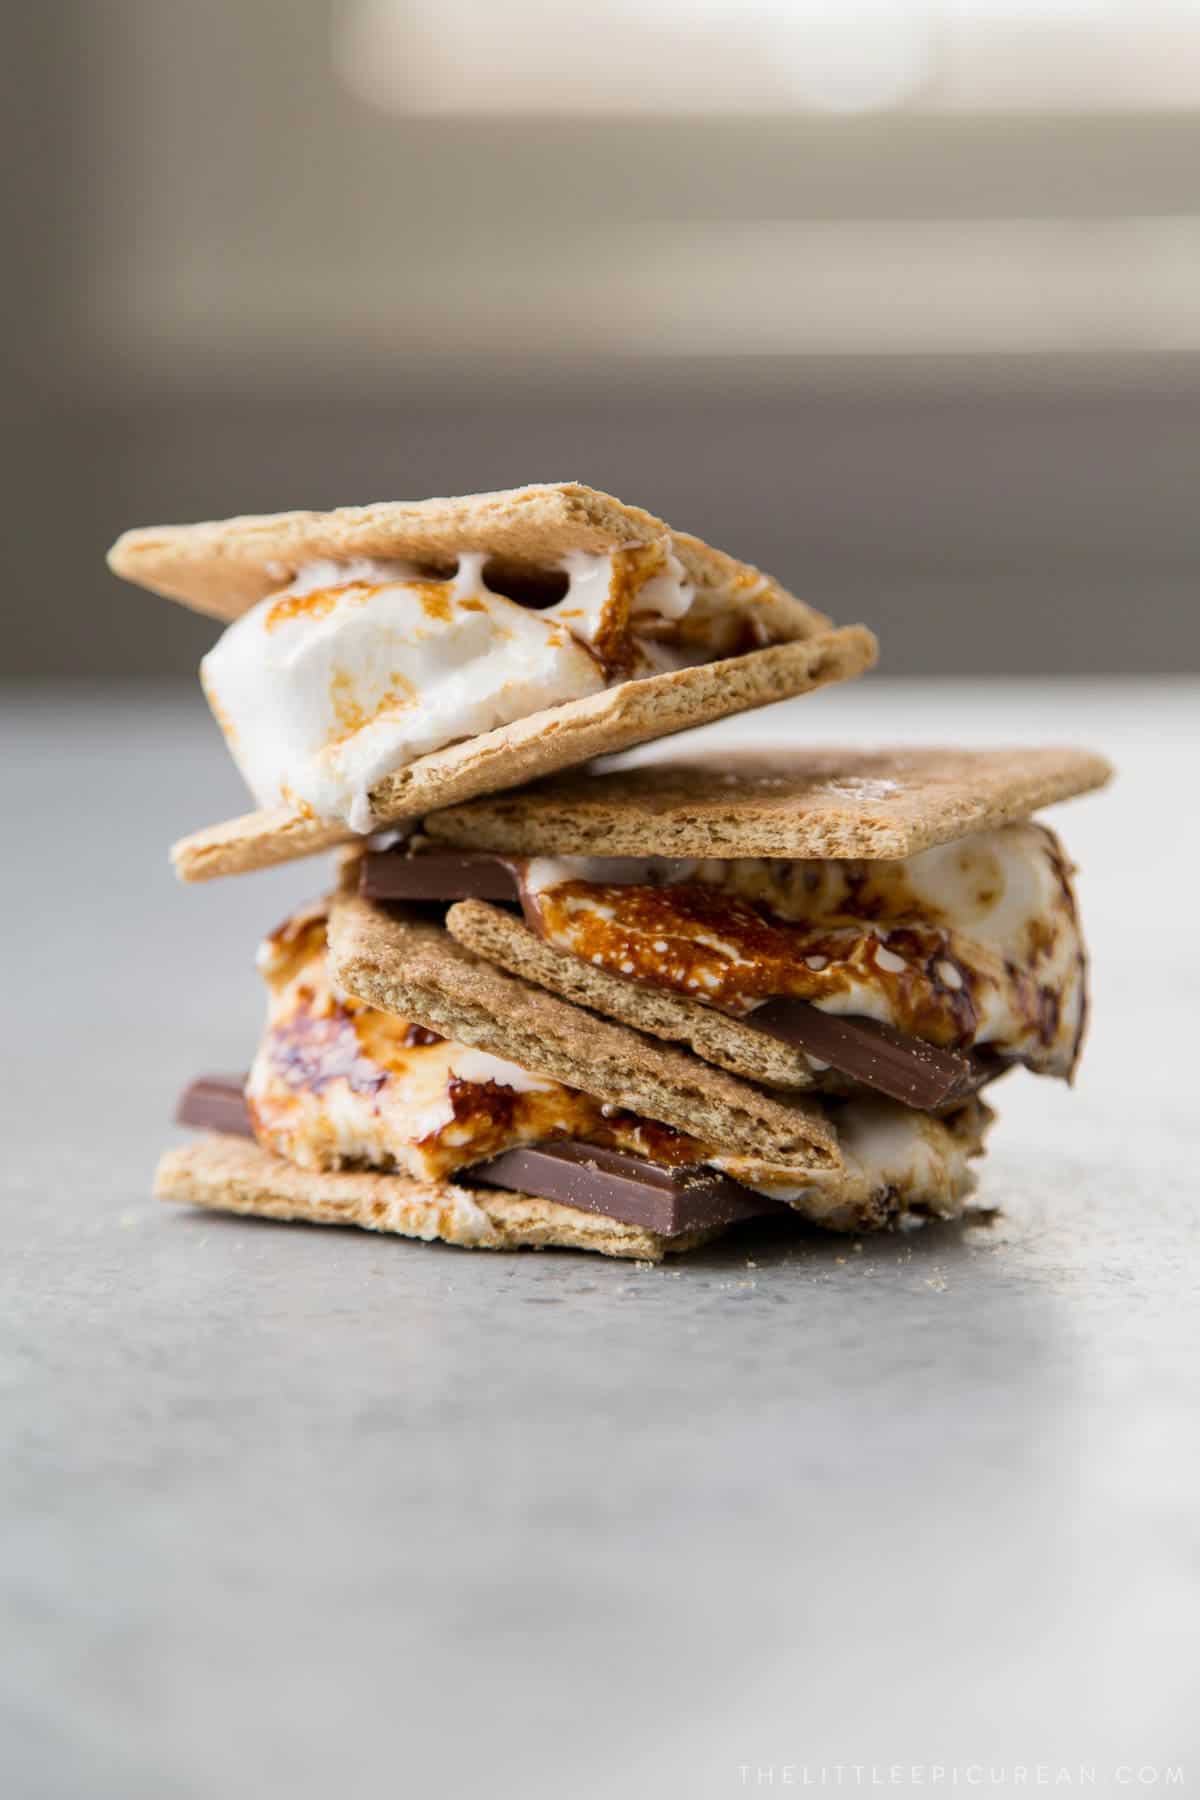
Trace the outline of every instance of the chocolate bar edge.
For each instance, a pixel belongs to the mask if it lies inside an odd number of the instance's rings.
[[[364,898],[385,903],[392,901],[452,903],[466,898],[514,902],[520,898],[520,879],[512,860],[490,852],[440,850],[411,855],[391,850],[367,851],[362,860],[359,887]]]
[[[465,1172],[467,1179],[531,1193],[584,1210],[646,1226],[665,1237],[790,1210],[786,1204],[757,1194],[717,1172],[689,1171],[663,1182],[660,1170],[637,1159],[604,1152],[581,1142],[568,1141],[545,1146],[518,1147]],[[619,1173],[609,1158],[617,1158],[634,1168],[651,1166],[655,1178]],[[636,1210],[618,1211],[624,1194],[637,1195]]]
[[[883,1023],[853,1015],[832,1014],[798,998],[784,997],[766,1002],[744,1021],[751,1028],[798,1048],[837,1069],[840,1073],[917,1110],[929,1111],[964,1099],[1001,1071],[978,1053],[944,1049],[910,1037]]]

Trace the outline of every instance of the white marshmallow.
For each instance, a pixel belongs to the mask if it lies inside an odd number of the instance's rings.
[[[567,595],[552,607],[536,611],[486,587],[483,554],[463,554],[452,580],[425,579],[407,564],[364,560],[308,564],[285,590],[261,601],[229,627],[201,664],[201,681],[235,759],[259,806],[302,805],[324,820],[342,820],[359,833],[373,828],[369,789],[423,754],[511,723],[535,712],[602,691],[609,679],[588,647],[598,640],[613,581],[613,557],[573,551],[562,564],[569,583]],[[634,608],[639,617],[677,618],[690,607],[693,591],[668,551],[665,570],[645,583]]]

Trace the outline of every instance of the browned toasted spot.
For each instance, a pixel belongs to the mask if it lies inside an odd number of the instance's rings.
[[[773,918],[749,902],[698,882],[661,887],[597,884],[573,879],[531,897],[532,910],[549,939],[613,973],[682,993],[739,1014],[770,996],[825,1001],[867,980],[887,996],[893,1021],[907,1034],[947,1048],[971,1043],[978,1024],[972,971],[959,967],[961,987],[949,987],[936,970],[937,963],[954,962],[944,930],[915,923],[892,926],[880,935],[863,925],[795,924]]]
[[[359,582],[347,582],[313,590],[300,594],[284,594],[269,608],[265,618],[265,628],[270,631],[295,618],[317,619],[328,615],[341,602],[350,598],[361,603],[378,591],[381,585]]]
[[[271,986],[284,985],[297,977],[303,968],[322,952],[326,941],[327,913],[323,907],[313,907],[290,916],[266,937],[260,957],[263,972]]]
[[[359,731],[366,722],[366,716],[355,694],[354,682],[348,671],[338,668],[330,679],[330,701],[342,737],[349,737]]]
[[[594,651],[611,678],[629,672],[634,666],[637,655],[631,624],[635,600],[645,582],[665,566],[665,550],[659,542],[625,547],[613,553],[609,595],[594,642]]]
[[[202,663],[200,670],[201,685],[211,712],[231,751],[236,753],[238,739],[238,735],[230,717],[220,701],[207,676]]]
[[[427,617],[440,622],[449,623],[452,618],[454,596],[448,583],[442,582],[408,584],[418,596],[423,610]]]

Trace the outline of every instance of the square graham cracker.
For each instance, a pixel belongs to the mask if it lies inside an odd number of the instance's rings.
[[[577,482],[559,482],[465,496],[374,503],[322,512],[300,511],[179,525],[138,528],[125,532],[108,551],[109,567],[121,578],[228,622],[290,582],[309,561],[367,558],[410,562],[431,574],[449,574],[461,553],[486,553],[501,571],[527,576],[554,566],[574,550],[598,555],[664,540],[700,594],[728,594],[730,604],[755,612],[782,637],[801,637],[826,628],[830,621],[759,570],[666,523],[649,512]]]
[[[1104,785],[1112,776],[1111,764],[1094,752],[1069,748],[975,750],[886,748],[869,750],[804,748],[777,752],[728,752],[680,760],[656,759],[628,769],[581,770],[433,813],[422,827],[433,838],[460,847],[527,855],[901,859],[969,833],[1025,819],[1036,810]]]

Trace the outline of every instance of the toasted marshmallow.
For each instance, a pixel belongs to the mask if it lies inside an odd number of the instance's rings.
[[[816,1172],[801,1186],[792,1172],[773,1170],[736,1155],[715,1159],[718,1166],[743,1185],[800,1208],[810,1220],[836,1228],[847,1222],[861,1227],[863,1208],[879,1208],[879,1224],[893,1211],[892,1197],[903,1194],[905,1212],[954,1218],[977,1183],[969,1161],[980,1153],[991,1110],[974,1099],[945,1119],[914,1111],[891,1100],[873,1096],[856,1098],[838,1108],[836,1118],[844,1168],[834,1172]]]
[[[487,587],[482,554],[463,554],[453,578],[435,580],[405,564],[367,561],[309,563],[286,589],[259,602],[229,627],[201,664],[202,683],[227,744],[260,807],[287,805],[366,833],[374,824],[368,795],[375,783],[425,754],[513,722],[538,711],[597,693],[616,680],[704,657],[704,645],[673,648],[661,640],[691,607],[693,591],[674,555],[662,545],[603,555],[573,552],[561,564],[568,592],[555,604],[537,611]]]
[[[334,991],[329,972],[324,908],[314,907],[291,918],[261,946],[258,963],[269,989],[268,1022],[245,1090],[258,1141],[296,1166],[318,1169],[366,1166],[400,1171],[419,1179],[439,1179],[511,1148],[563,1137],[583,1139],[676,1165],[701,1163],[706,1155],[699,1144],[668,1127],[604,1106],[598,1100],[478,1049],[456,1043]]]
[[[740,1016],[775,997],[801,998],[831,1013],[867,1017],[945,1047],[987,1046],[1043,1072],[1069,1077],[1077,1057],[1085,1016],[1086,966],[1068,863],[1055,837],[1043,825],[1025,823],[982,832],[895,862],[532,858],[524,871],[529,914],[548,941],[616,973],[673,990]]]

